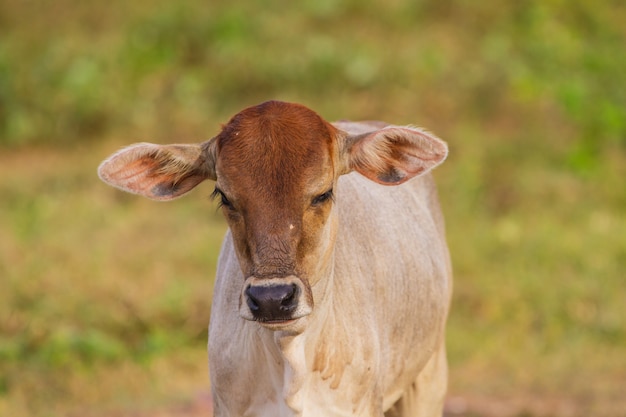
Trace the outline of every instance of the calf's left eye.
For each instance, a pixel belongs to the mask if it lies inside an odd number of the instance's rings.
[[[331,189],[326,192],[317,196],[312,200],[311,205],[313,206],[317,206],[333,198],[333,190]]]

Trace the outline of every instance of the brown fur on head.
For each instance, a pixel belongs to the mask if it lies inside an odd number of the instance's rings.
[[[258,182],[256,177],[263,175],[263,180],[258,184],[245,184],[255,188],[254,193],[263,192],[266,197],[281,198],[292,195],[290,191],[300,188],[304,185],[296,182],[306,181],[306,170],[318,168],[329,157],[334,172],[332,156],[337,130],[315,113],[304,106],[274,101],[270,101],[244,110],[233,117],[216,138],[217,151],[219,155],[217,169],[227,176],[241,177],[246,172],[253,174],[239,179],[245,182]]]

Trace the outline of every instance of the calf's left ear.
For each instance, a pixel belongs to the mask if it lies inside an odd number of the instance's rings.
[[[408,127],[389,126],[375,131],[346,137],[343,148],[344,172],[357,171],[369,179],[384,185],[395,185],[400,184],[416,176],[424,174],[444,161],[448,153],[448,148],[446,143],[429,133],[416,128]]]
[[[98,174],[101,179],[108,184],[128,192],[145,196],[151,199],[163,201],[174,199],[185,194],[206,179],[215,179],[215,148],[214,139],[201,144],[188,144],[160,145],[148,143],[141,143],[135,144],[121,150],[102,162],[98,169]]]

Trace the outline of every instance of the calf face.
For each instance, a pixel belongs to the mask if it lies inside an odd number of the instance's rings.
[[[104,181],[121,189],[158,200],[169,200],[184,194],[205,179],[216,180],[214,196],[218,201],[230,228],[244,280],[241,284],[239,312],[244,319],[256,321],[269,328],[284,328],[313,312],[315,301],[312,289],[331,273],[333,247],[338,222],[332,205],[339,176],[355,170],[374,181],[387,185],[396,185],[431,169],[444,160],[448,150],[442,141],[418,129],[372,125],[372,131],[353,136],[335,127],[304,106],[272,101],[246,109],[234,116],[216,137],[202,144],[188,145],[167,145],[137,144],[118,152],[102,163],[98,173]]]
[[[245,281],[242,286],[239,314],[244,318],[268,324],[285,323],[307,315],[313,310],[313,300],[311,287],[319,276],[320,260],[327,258],[331,248],[328,240],[321,237],[328,232],[327,224],[332,205],[332,194],[337,175],[336,129],[307,108],[281,103],[271,102],[244,110],[233,118],[216,138],[216,191],[229,224]]]

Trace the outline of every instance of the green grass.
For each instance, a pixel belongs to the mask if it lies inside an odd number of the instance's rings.
[[[499,167],[497,175],[478,181],[480,175],[453,157],[439,172],[441,194],[447,216],[449,241],[455,268],[455,295],[448,333],[448,345],[451,362],[453,392],[487,395],[493,398],[530,397],[529,405],[539,399],[566,398],[573,403],[578,415],[620,415],[626,407],[619,394],[626,379],[626,358],[623,354],[626,340],[626,317],[624,275],[626,264],[626,226],[623,204],[624,153],[614,149],[603,155],[604,166],[592,177],[583,177],[547,164],[542,165],[530,160],[508,158],[507,167]],[[470,199],[466,193],[475,193]]]
[[[529,1],[506,5],[497,2],[439,1],[307,1],[290,4],[273,0],[257,2],[199,1],[24,2],[8,0],[0,6],[0,416],[47,416],[143,409],[182,401],[208,385],[204,354],[215,263],[225,226],[208,197],[212,187],[205,185],[186,198],[167,204],[153,203],[106,187],[94,174],[99,161],[120,146],[136,141],[173,142],[206,140],[237,110],[270,98],[302,102],[329,119],[374,119],[424,126],[448,141],[452,154],[437,173],[455,271],[455,295],[448,331],[452,395],[517,404],[517,414],[621,416],[626,408],[622,388],[626,382],[626,284],[626,188],[626,54],[626,7],[619,1]],[[573,412],[547,407],[555,398],[572,406]]]
[[[106,371],[136,366],[134,378],[142,377],[154,362],[195,345],[196,351],[204,349],[216,259],[225,226],[209,199],[209,189],[195,192],[186,204],[159,205],[123,195],[101,184],[94,173],[99,158],[117,144],[106,147],[70,151],[13,151],[0,158],[2,181],[0,192],[9,203],[0,218],[0,228],[4,231],[0,254],[2,281],[0,300],[0,414],[17,415],[12,407],[26,407],[23,415],[44,414],[59,401],[70,408],[81,404],[82,389],[93,390],[94,376]],[[96,400],[124,396],[124,390],[111,382],[102,393],[94,394]],[[191,352],[200,361],[192,375],[206,376],[206,356]]]

